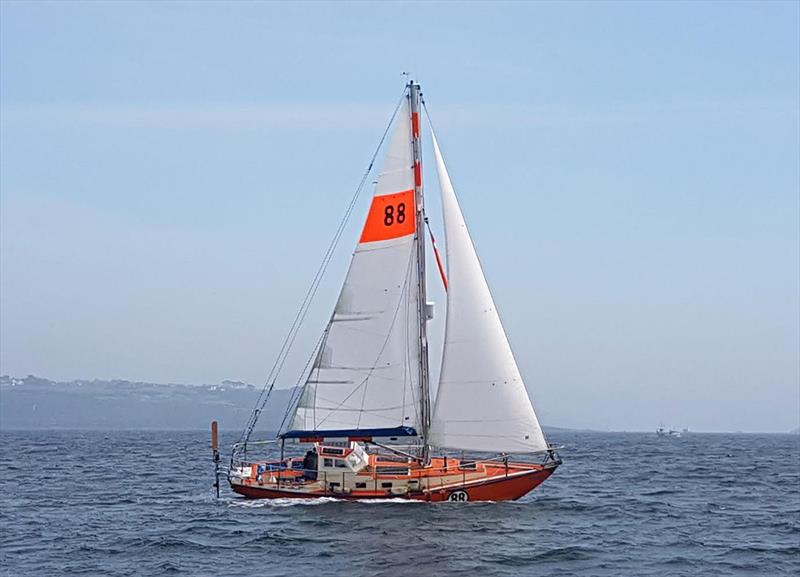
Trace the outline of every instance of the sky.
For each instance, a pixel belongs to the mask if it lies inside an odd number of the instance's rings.
[[[305,292],[402,92],[406,71],[419,81],[508,335],[540,418],[545,424],[615,430],[652,430],[661,424],[700,431],[786,431],[800,425],[800,2],[339,3],[199,2],[4,2],[0,14],[0,373],[57,379],[108,378],[180,383],[215,383],[227,378],[262,384]],[[369,191],[361,197],[278,386],[292,386],[332,309],[369,202]],[[433,231],[442,236],[430,143],[423,143]],[[441,334],[445,296],[432,275],[430,287],[439,312],[431,330],[434,342]]]

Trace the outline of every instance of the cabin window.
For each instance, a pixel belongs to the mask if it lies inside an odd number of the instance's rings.
[[[382,482],[381,485],[381,487],[385,489],[390,488],[392,488],[393,484],[392,482]]]
[[[364,482],[357,482],[355,485],[356,489],[365,489],[366,487],[366,483]]]
[[[329,458],[325,458],[324,457],[323,462],[324,467],[333,467],[333,459]]]
[[[409,463],[410,459],[405,457],[390,455],[380,455],[380,461],[383,462]]]
[[[410,475],[410,469],[404,467],[394,466],[377,466],[376,469],[379,474],[386,475],[401,475],[406,476]]]
[[[334,462],[336,468],[348,468],[348,467],[345,461],[341,459],[336,459]]]

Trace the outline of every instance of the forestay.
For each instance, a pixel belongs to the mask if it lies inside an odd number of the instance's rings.
[[[446,259],[448,280],[446,329],[439,385],[432,419],[430,443],[435,446],[465,450],[517,453],[546,450],[547,445],[502,325],[436,140],[434,135],[433,141],[442,197],[446,243]]]
[[[354,254],[336,306],[296,410],[290,429],[309,431],[359,430],[402,426],[416,428],[418,421],[419,324],[417,301],[417,266],[415,200],[410,114],[407,101],[401,108],[362,234]]]

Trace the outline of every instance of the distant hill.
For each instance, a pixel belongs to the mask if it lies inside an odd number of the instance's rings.
[[[207,429],[212,420],[219,420],[221,428],[238,430],[244,427],[261,390],[253,385],[234,381],[224,381],[217,385],[189,385],[159,384],[118,380],[82,380],[67,382],[56,382],[30,375],[24,378],[0,376],[0,429],[198,429]],[[281,422],[291,395],[291,389],[275,389],[259,421],[259,430],[276,430]]]
[[[30,375],[21,379],[4,375],[0,377],[0,430],[73,429],[97,429],[180,430],[207,429],[212,420],[218,420],[223,431],[243,430],[262,389],[251,384],[226,380],[217,385],[160,384],[122,380],[81,380],[58,382]],[[274,431],[278,430],[290,400],[292,389],[275,389],[258,422],[258,431]],[[544,426],[548,433],[574,431],[558,427]]]

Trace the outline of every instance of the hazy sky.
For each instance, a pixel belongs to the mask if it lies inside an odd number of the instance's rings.
[[[5,374],[212,383],[226,378],[261,383],[403,87],[402,71],[410,71],[422,84],[443,150],[521,368],[543,422],[556,425],[651,430],[660,423],[699,430],[785,431],[800,424],[800,7],[799,2],[619,3],[192,3],[4,2],[0,3],[0,370]],[[366,191],[280,385],[289,387],[328,317],[365,213]],[[427,171],[434,229],[442,236],[433,166],[429,159]],[[431,282],[439,314],[433,336],[441,333],[442,291]]]

